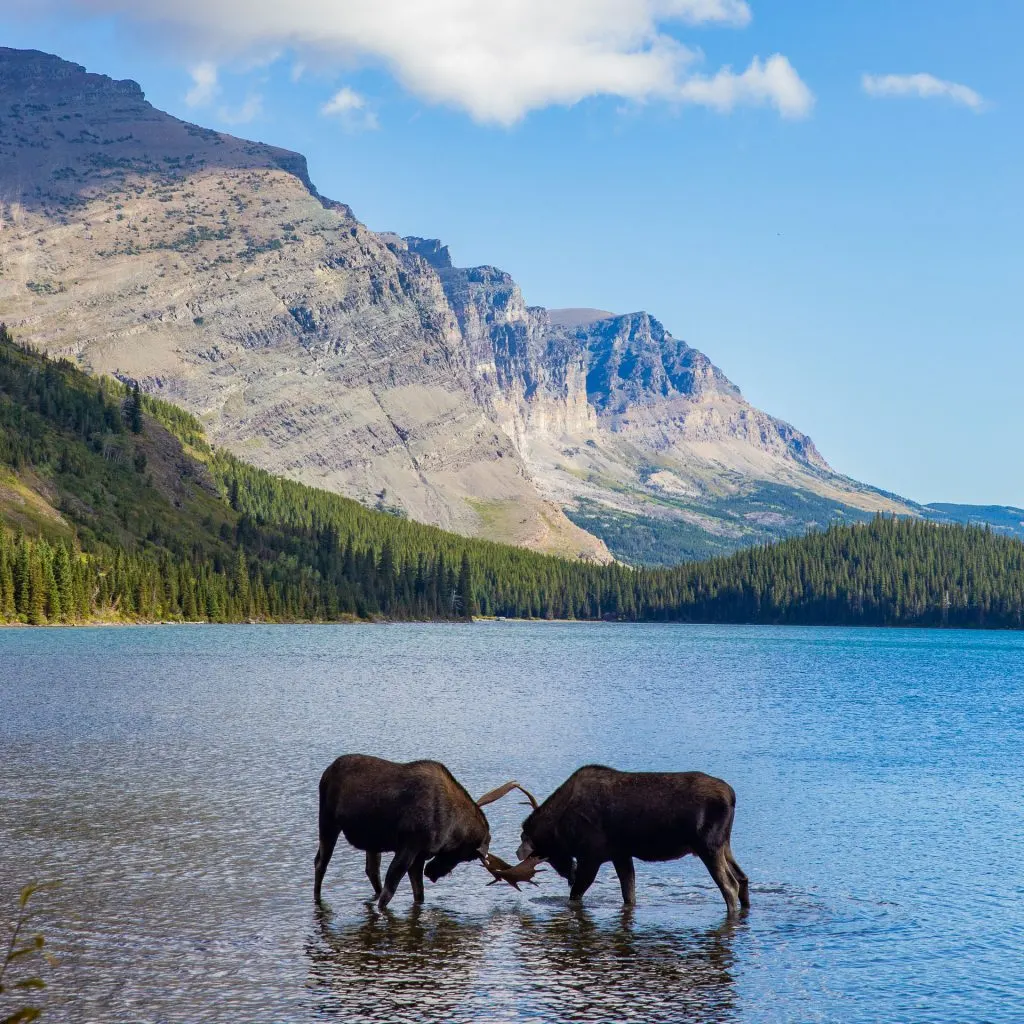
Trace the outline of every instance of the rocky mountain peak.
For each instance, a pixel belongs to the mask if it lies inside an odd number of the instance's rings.
[[[633,408],[677,397],[696,399],[710,390],[739,397],[739,391],[705,355],[669,333],[659,321],[644,311],[594,321],[575,328],[575,335],[586,347],[588,355],[587,395],[600,414],[621,415]]]
[[[202,416],[214,440],[265,468],[443,527],[574,556],[608,559],[604,543],[569,520],[582,508],[600,510],[588,520],[614,531],[621,515],[743,538],[754,529],[730,506],[712,516],[709,503],[785,484],[870,510],[897,511],[896,503],[832,473],[805,434],[753,407],[705,355],[673,335],[650,313],[529,307],[512,275],[491,265],[458,268],[442,240],[371,232],[344,205],[319,198],[300,154],[188,124],[152,107],[134,82],[117,82],[46,54],[0,48],[0,310],[16,335],[98,372],[127,377]]]
[[[9,94],[27,105],[56,94],[79,103],[99,103],[126,99],[141,103],[145,101],[144,93],[138,83],[131,80],[115,80],[107,76],[87,72],[84,67],[44,52],[33,50],[22,50],[0,47],[0,94]]]
[[[406,236],[403,240],[407,245],[409,251],[418,255],[436,270],[448,270],[453,266],[448,247],[442,243],[440,239],[429,239],[412,236]]]
[[[522,393],[532,397],[545,383],[554,385],[562,398],[568,364],[580,366],[586,390],[584,398],[599,414],[619,415],[634,407],[682,396],[694,399],[711,389],[739,397],[739,391],[702,352],[673,337],[658,320],[643,311],[622,315],[591,309],[554,310],[526,305],[520,289],[509,273],[489,265],[466,268],[454,267],[449,250],[440,240],[406,237],[406,245],[435,268],[477,364],[494,364],[503,389],[518,378]]]

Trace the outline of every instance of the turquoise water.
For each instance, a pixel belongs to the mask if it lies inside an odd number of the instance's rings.
[[[645,1021],[1019,1021],[1024,1019],[1024,635],[1002,633],[497,623],[472,626],[214,627],[0,631],[0,894],[9,908],[15,887],[32,876],[63,879],[62,890],[41,900],[42,925],[62,963],[48,970],[51,1021]],[[638,907],[624,913],[613,871],[606,866],[580,911],[567,907],[565,884],[548,872],[530,893],[487,886],[482,868],[467,864],[428,890],[426,907],[416,911],[404,883],[387,914],[369,908],[361,855],[340,844],[324,886],[329,911],[317,915],[311,897],[318,776],[335,755],[362,750],[399,760],[436,756],[476,795],[514,776],[543,797],[581,763],[599,761],[626,769],[700,769],[728,779],[739,793],[732,848],[752,881],[752,910],[734,923],[699,861],[637,866]],[[489,809],[495,851],[511,859],[524,810],[511,798]]]

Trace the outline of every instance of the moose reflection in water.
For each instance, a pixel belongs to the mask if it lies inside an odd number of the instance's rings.
[[[520,957],[530,982],[530,1003],[536,1006],[535,1018],[542,1021],[605,1022],[700,1022],[728,1020],[735,1003],[733,936],[744,925],[741,919],[729,917],[718,928],[674,930],[637,927],[632,906],[623,906],[613,924],[598,923],[580,904],[571,904],[550,920],[521,917]]]
[[[405,916],[367,906],[359,923],[334,924],[330,911],[321,905],[316,914],[317,932],[307,945],[310,968],[310,981],[318,1014],[353,1022],[447,1022],[461,1019],[458,1009],[466,1004],[485,956],[484,923],[461,922],[442,910],[414,903]]]
[[[548,917],[523,909],[496,909],[482,920],[465,920],[440,910],[413,905],[405,917],[367,907],[363,921],[338,927],[322,909],[317,918],[317,932],[307,946],[311,985],[319,1015],[354,1022],[454,1022],[480,1019],[481,1008],[508,1003],[529,1009],[528,1019],[550,1022],[642,1021],[651,1024],[683,1020],[698,1022],[728,1020],[735,1005],[733,936],[745,923],[732,917],[717,928],[674,931],[636,925],[632,908],[624,907],[609,920],[598,921],[580,904],[569,904]]]

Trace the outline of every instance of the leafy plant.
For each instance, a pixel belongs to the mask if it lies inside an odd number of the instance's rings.
[[[44,953],[45,939],[41,933],[26,935],[34,913],[29,903],[36,894],[54,887],[56,883],[31,882],[20,890],[18,901],[18,910],[0,968],[0,996],[7,994],[24,997],[28,993],[37,993],[45,988],[45,981],[35,973],[13,981],[8,980],[11,973],[22,965],[44,956],[50,964],[56,962]],[[26,1024],[39,1018],[42,1012],[41,1006],[23,1005],[1,1019],[0,1024]]]

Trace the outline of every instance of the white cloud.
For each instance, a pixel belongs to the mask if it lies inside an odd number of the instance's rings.
[[[679,100],[727,110],[740,103],[766,104],[791,115],[808,111],[810,94],[790,64],[781,57],[754,63],[739,76],[726,69],[709,77],[692,74],[697,55],[671,33],[691,24],[743,28],[752,12],[744,0],[288,0],[52,0],[67,9],[117,16],[157,29],[162,36],[186,34],[205,54],[228,60],[277,48],[289,49],[297,60],[347,67],[362,63],[384,67],[406,88],[426,101],[462,108],[478,121],[511,125],[531,111],[552,105],[571,105],[588,97],[604,95],[632,101]]]
[[[218,112],[220,119],[229,124],[247,124],[263,115],[263,99],[261,94],[249,94],[239,108],[222,107]]]
[[[693,24],[710,23],[716,22],[740,26],[745,26],[751,19],[751,11],[745,0],[672,0],[655,6],[662,8],[666,16],[677,16],[682,20]]]
[[[212,62],[204,62],[189,69],[194,84],[185,97],[185,101],[189,107],[200,107],[209,105],[219,92],[218,73],[217,67]]]
[[[330,100],[321,107],[321,113],[326,116],[336,117],[348,131],[373,130],[379,127],[376,113],[368,109],[366,98],[346,85],[338,91]]]
[[[928,73],[898,75],[894,74],[880,75],[863,74],[861,82],[863,90],[872,97],[899,97],[944,98],[978,112],[984,110],[985,102],[982,96],[972,88],[962,84],[940,79]]]
[[[805,117],[814,105],[814,96],[786,58],[777,53],[764,62],[755,57],[745,72],[737,75],[727,67],[712,76],[693,76],[679,86],[679,96],[682,102],[700,104],[725,113],[740,105],[767,105],[776,108],[782,116],[792,118]]]

